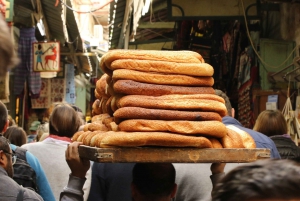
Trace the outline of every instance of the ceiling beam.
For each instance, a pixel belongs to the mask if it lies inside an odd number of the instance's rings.
[[[143,22],[139,23],[139,24],[138,28],[143,29],[149,29],[147,28],[154,29],[165,29],[163,28],[169,29],[173,29],[175,25],[175,22],[151,22],[153,23],[149,22]]]
[[[39,12],[42,16],[42,18],[41,18],[45,29],[45,33],[47,41],[50,41],[51,37],[51,35],[49,27],[43,11],[43,7],[40,0],[37,0],[36,2],[37,4],[38,14]]]

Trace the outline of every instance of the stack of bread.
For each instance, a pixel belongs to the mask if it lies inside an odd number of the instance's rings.
[[[226,127],[222,122],[222,117],[227,114],[224,99],[216,95],[212,87],[214,83],[212,76],[214,71],[212,66],[204,62],[200,54],[190,51],[156,51],[134,50],[114,50],[107,53],[102,57],[100,67],[105,73],[96,83],[95,95],[98,99],[94,102],[92,123],[85,126],[83,130],[74,135],[73,140],[80,141],[89,146],[106,147],[119,146],[123,147],[146,146],[185,147],[212,148],[255,148],[255,144],[250,135],[236,128]]]

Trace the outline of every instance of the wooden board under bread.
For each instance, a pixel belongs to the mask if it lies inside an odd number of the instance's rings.
[[[79,148],[79,153],[80,157],[88,159],[92,161],[106,163],[114,163],[147,162],[186,163],[211,163],[215,162],[238,163],[245,163],[254,161],[260,159],[266,159],[270,158],[270,149],[255,148],[257,149],[228,149],[224,148],[220,149],[206,148],[201,149],[193,148],[177,148],[145,147],[123,148],[102,148],[92,147],[81,145]]]

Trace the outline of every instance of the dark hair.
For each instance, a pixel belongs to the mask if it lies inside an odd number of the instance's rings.
[[[8,115],[7,108],[2,102],[1,100],[0,103],[0,133],[2,132],[6,124],[8,119]]]
[[[0,134],[0,150],[2,150],[6,153],[10,153],[10,147],[9,143],[10,144],[9,140],[4,137],[4,136]]]
[[[227,110],[227,114],[228,116],[232,116],[231,112],[232,110],[232,106],[228,97],[223,91],[216,89],[215,90],[215,94],[221,97],[225,100],[225,105]]]
[[[257,131],[266,135],[270,137],[270,136],[287,134],[287,129],[288,131],[287,124],[287,123],[282,113],[278,110],[266,110],[262,112],[261,112],[257,118],[253,130]]]
[[[15,126],[11,126],[13,127],[9,127],[3,135],[13,144],[17,146],[21,146],[27,142],[27,137],[26,133],[23,128]]]
[[[153,199],[161,197],[170,195],[174,187],[175,183],[175,177],[176,175],[174,166],[170,163],[137,163],[134,167],[132,172],[133,176],[133,180],[132,182],[140,193],[150,199]]]
[[[81,124],[80,120],[75,110],[68,104],[61,103],[61,104],[56,105],[52,112],[50,116],[49,123],[49,133],[52,134],[65,137],[70,137],[70,138],[78,131],[79,127]]]
[[[285,199],[283,200],[300,198],[300,193],[299,189],[300,183],[300,166],[295,162],[288,160],[281,160],[267,159],[265,160],[259,160],[255,162],[240,166],[229,172],[217,185],[212,194],[212,201],[238,201],[242,200],[246,201],[258,199],[267,200],[274,199]]]

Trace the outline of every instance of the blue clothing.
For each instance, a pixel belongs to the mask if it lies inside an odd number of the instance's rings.
[[[35,141],[36,140],[36,136],[38,135],[35,134],[30,134],[32,135],[28,135],[27,138],[27,143],[31,143]]]
[[[45,201],[55,201],[55,197],[54,196],[51,188],[44,172],[37,158],[28,151],[26,153],[26,159],[29,165],[35,170],[37,178],[37,184],[39,192],[38,192],[44,200]],[[16,150],[17,146],[10,144],[10,146],[13,151]]]
[[[37,63],[42,63],[42,58],[41,57],[43,54],[42,50],[38,50],[34,53],[37,55]]]
[[[267,136],[259,132],[243,127],[240,122],[233,118],[229,116],[226,116],[222,118],[222,122],[226,125],[233,125],[242,130],[250,134],[254,140],[257,148],[267,148],[271,150],[271,158],[277,159],[281,159],[280,155],[278,151],[274,142]]]
[[[88,201],[114,201],[118,200],[127,201],[132,201],[131,192],[132,170],[135,164],[136,163],[94,163],[92,169],[92,178],[90,191]]]

